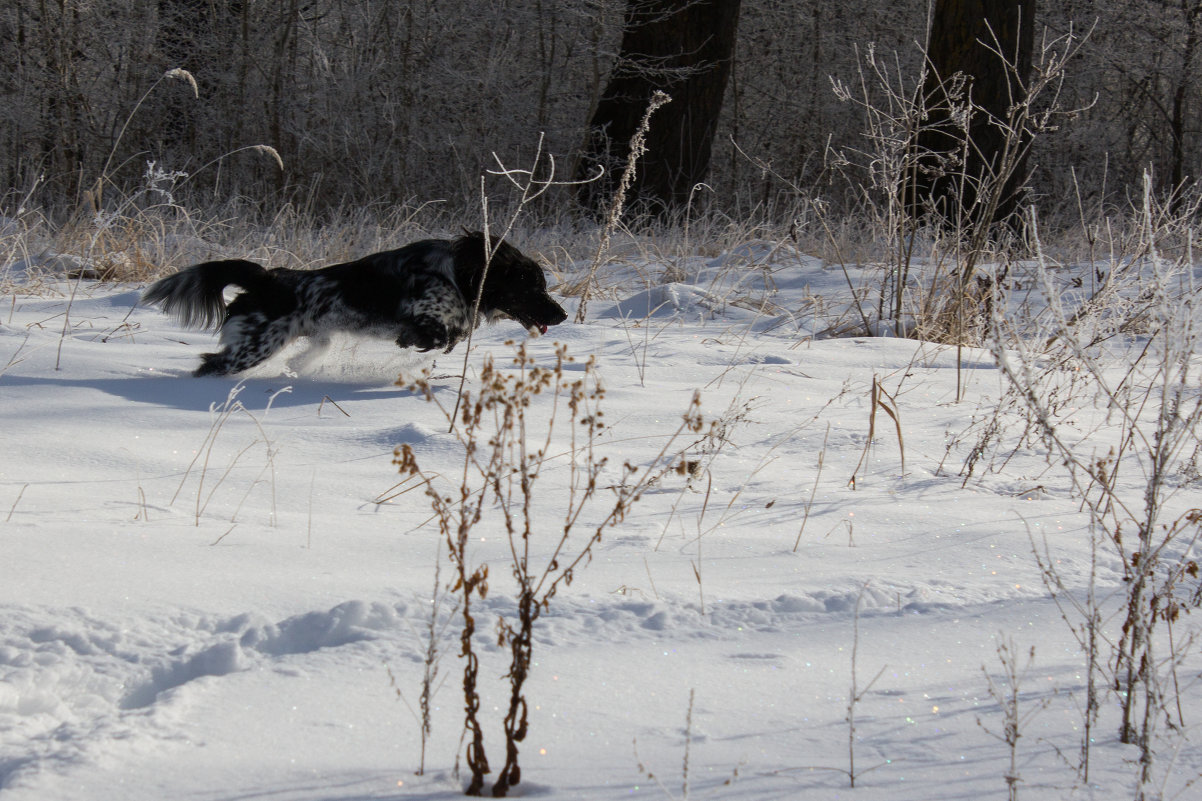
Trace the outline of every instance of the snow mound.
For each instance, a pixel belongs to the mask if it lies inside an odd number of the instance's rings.
[[[696,320],[711,319],[722,303],[703,290],[693,286],[677,283],[669,283],[649,288],[619,301],[597,313],[598,317],[606,319],[624,319],[628,320],[659,319],[678,317]]]

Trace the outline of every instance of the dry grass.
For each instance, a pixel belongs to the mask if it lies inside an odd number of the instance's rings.
[[[928,231],[916,237],[911,277],[900,322],[878,304],[881,286],[895,268],[882,244],[890,239],[878,217],[870,214],[819,219],[820,204],[807,201],[787,210],[754,208],[741,218],[692,206],[670,219],[625,222],[609,232],[610,242],[593,274],[591,261],[603,233],[597,224],[567,217],[526,214],[509,236],[545,265],[556,293],[578,298],[590,274],[594,296],[617,300],[668,283],[688,284],[703,292],[717,309],[732,307],[753,311],[761,319],[803,322],[815,337],[838,337],[889,334],[948,343],[948,330],[959,331],[958,344],[978,344],[993,304],[1032,290],[1032,279],[1021,272],[1032,253],[1024,240],[997,243],[966,290],[963,304],[939,302],[955,293],[960,250],[953,239]],[[240,199],[196,211],[175,199],[165,177],[148,170],[147,187],[139,196],[120,199],[120,212],[74,214],[60,221],[15,199],[0,202],[0,292],[5,295],[65,292],[64,280],[143,283],[202,260],[246,257],[272,267],[313,268],[396,247],[423,237],[451,235],[480,223],[439,203],[380,204],[317,216],[304,205],[285,205],[268,217]],[[1138,233],[1145,226],[1135,208],[1087,208],[1083,201],[1080,219],[1058,221],[1057,230],[1040,230],[1044,257],[1059,277],[1089,298],[1082,313],[1099,326],[1099,334],[1138,330],[1143,317],[1123,273],[1147,251]],[[848,290],[857,300],[848,306],[846,292],[835,298],[813,295],[792,309],[776,299],[775,280],[803,268],[803,254],[848,271]],[[1186,224],[1161,224],[1157,248],[1162,255],[1188,259],[1192,240]],[[1122,320],[1122,325],[1099,325],[1105,319]],[[630,319],[627,325],[644,326],[643,319]]]

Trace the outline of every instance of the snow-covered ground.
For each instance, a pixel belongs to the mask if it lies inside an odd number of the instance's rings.
[[[990,353],[944,347],[892,338],[816,338],[848,298],[842,270],[779,248],[754,248],[678,268],[679,283],[626,286],[621,300],[593,298],[586,324],[566,323],[527,345],[538,365],[553,364],[555,342],[580,359],[595,355],[607,424],[596,445],[613,480],[621,463],[647,464],[677,428],[695,390],[720,435],[695,447],[696,476],[664,475],[605,538],[536,625],[522,780],[512,795],[554,798],[922,799],[1006,798],[1010,757],[1002,708],[989,687],[1010,691],[1001,655],[1019,654],[1018,797],[1134,799],[1139,751],[1117,741],[1119,695],[1107,691],[1092,743],[1089,781],[1080,776],[1087,663],[1071,628],[1082,621],[1049,598],[1034,553],[1034,541],[1074,592],[1085,592],[1093,563],[1109,640],[1118,638],[1123,565],[1105,542],[1094,555],[1086,513],[1058,461],[1007,429],[966,481],[964,465],[1005,388]],[[344,340],[314,368],[294,376],[281,357],[238,381],[188,375],[214,340],[137,305],[140,286],[41,281],[33,294],[11,283],[0,310],[0,789],[4,801],[456,798],[464,787],[462,669],[447,559],[422,490],[399,493],[393,448],[408,442],[425,471],[455,480],[463,452],[436,406],[394,384],[431,363],[384,343]],[[507,652],[497,646],[497,617],[512,620],[515,604],[501,514],[489,509],[473,531],[471,559],[490,566],[490,593],[475,603],[486,754],[497,770],[504,758]],[[1176,676],[1184,729],[1159,724],[1150,797],[1191,798],[1201,771],[1199,656],[1187,646]],[[544,558],[562,531],[567,455],[543,468],[533,547]],[[419,775],[420,727],[416,716],[438,565],[438,676],[425,775]],[[478,332],[468,364],[469,391],[488,352],[507,370],[519,327],[505,322]],[[454,398],[463,348],[432,365],[436,396]],[[874,378],[887,393],[898,424],[880,407],[864,464]],[[849,703],[855,664],[854,790],[849,787]],[[1197,629],[1196,615],[1182,615],[1172,632],[1180,645]],[[1186,509],[1197,486],[1186,481],[1172,502]]]

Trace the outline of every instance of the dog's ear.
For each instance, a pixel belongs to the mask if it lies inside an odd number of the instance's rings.
[[[472,231],[461,225],[463,235],[459,238],[465,241],[478,242],[482,249],[484,242],[484,235],[483,231]],[[491,249],[495,250],[497,244],[500,240],[495,236],[490,236],[492,246]]]

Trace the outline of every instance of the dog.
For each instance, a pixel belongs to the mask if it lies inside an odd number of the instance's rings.
[[[299,337],[308,337],[316,350],[326,347],[335,331],[394,340],[399,347],[449,352],[483,321],[492,322],[507,318],[518,322],[534,335],[566,320],[566,312],[548,293],[544,270],[508,242],[492,237],[487,269],[483,232],[467,232],[453,239],[427,239],[396,249],[316,270],[270,269],[244,259],[201,263],[157,281],[144,292],[142,300],[177,318],[184,327],[219,330],[222,351],[204,354],[193,376],[226,375],[242,372],[262,362]],[[223,290],[231,284],[243,290],[226,306]],[[479,292],[479,308],[473,318],[473,308]]]

